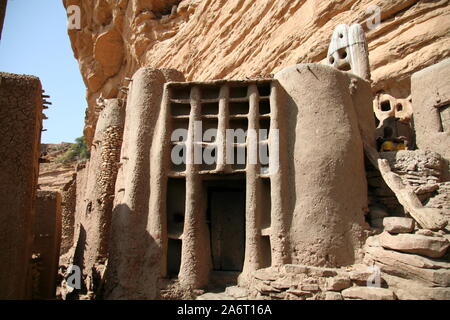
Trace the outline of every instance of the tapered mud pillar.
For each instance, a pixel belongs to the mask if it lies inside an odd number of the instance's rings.
[[[150,151],[150,174],[151,178],[150,187],[151,191],[149,201],[149,212],[147,224],[147,231],[154,240],[155,248],[150,248],[151,251],[156,249],[160,254],[160,276],[167,277],[168,236],[167,227],[167,190],[168,174],[171,169],[171,162],[170,151],[171,145],[169,142],[174,129],[171,126],[171,107],[170,90],[166,85],[163,91],[161,106]],[[184,76],[178,71],[171,69],[161,69],[166,82],[184,82]]]
[[[165,83],[169,81],[184,81],[183,75],[176,70],[168,69],[141,68],[135,73],[130,84],[126,108],[126,113],[120,166],[116,182],[114,208],[112,219],[108,267],[106,273],[106,287],[104,297],[108,299],[156,299],[159,295],[158,280],[161,276],[163,266],[160,262],[164,257],[165,248],[167,241],[164,225],[165,217],[165,193],[167,180],[165,163],[159,162],[161,155],[159,147],[163,144],[159,138],[165,136],[167,114],[161,114],[161,110],[167,113],[167,106],[162,108],[162,103],[169,103],[163,97]]]
[[[226,155],[227,146],[226,139],[226,131],[229,125],[229,112],[228,108],[229,102],[229,91],[230,91],[228,86],[223,86],[221,89],[220,94],[218,120],[218,125],[216,142],[217,150],[217,171],[222,172],[227,172],[230,166],[227,166]]]
[[[245,254],[243,271],[239,279],[241,282],[245,282],[248,275],[260,268],[261,264],[260,214],[261,183],[259,179],[260,169],[258,153],[259,110],[259,94],[256,85],[250,85],[248,91],[250,107],[249,105],[247,142],[247,156],[246,179],[246,235]]]
[[[280,89],[278,83],[274,82],[271,87],[271,100],[270,105],[272,106],[270,115],[271,117],[269,139],[269,175],[271,187],[271,210],[270,241],[272,250],[271,254],[272,260],[272,266],[279,266],[290,262],[290,257],[288,251],[288,243],[289,243],[287,226],[287,214],[288,212],[286,203],[287,177],[282,174],[286,173],[285,166],[287,152],[285,142],[286,133],[281,122],[283,112],[282,108],[283,104],[279,104],[278,98]]]
[[[289,200],[289,209],[293,210],[290,219],[290,239],[292,263],[317,266],[338,267],[352,264],[362,259],[361,250],[366,237],[364,216],[368,205],[364,160],[363,142],[373,144],[365,128],[370,127],[374,133],[374,120],[369,83],[350,73],[342,72],[328,66],[309,64],[289,67],[275,75],[281,86],[284,103],[286,139],[290,154],[288,162],[289,171],[286,175],[290,182],[283,197]]]
[[[201,137],[202,132],[198,126],[201,119],[200,91],[198,87],[194,87],[191,91],[191,109],[188,134],[187,144],[186,187],[186,196],[184,228],[182,239],[182,253],[179,277],[180,282],[183,287],[194,288],[200,288],[206,285],[208,282],[210,267],[210,260],[207,248],[209,236],[208,228],[206,222],[204,203],[202,197],[202,182],[199,173],[199,169],[202,159]]]

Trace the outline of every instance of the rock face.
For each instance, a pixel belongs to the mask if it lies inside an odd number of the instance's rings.
[[[370,0],[328,1],[299,0],[293,1],[211,0],[119,0],[97,0],[92,3],[80,0],[64,0],[65,6],[78,5],[81,9],[81,30],[69,30],[73,49],[88,89],[88,108],[85,132],[88,143],[92,143],[97,115],[95,111],[95,100],[101,95],[105,98],[115,98],[121,95],[119,90],[125,77],[131,77],[140,66],[175,68],[182,72],[188,80],[204,80],[255,77],[260,77],[277,72],[291,64],[307,62],[319,62],[326,57],[331,34],[338,24],[359,22],[367,29],[373,85],[374,91],[383,90],[400,98],[406,98],[410,93],[410,75],[449,56],[448,48],[450,21],[449,0],[431,1],[407,0],[385,0],[375,2],[381,9],[381,26],[369,30],[367,21],[372,21],[373,11],[367,10],[375,1]]]
[[[1,37],[4,21],[6,11],[6,7],[7,1],[2,1],[0,4],[0,40],[1,38]]]
[[[353,287],[343,291],[342,294],[343,297],[348,299],[369,300],[395,300],[395,297],[391,290],[386,289],[382,288],[362,287]]]
[[[68,151],[72,144],[68,143],[63,143],[59,144],[41,144],[40,148],[41,156],[40,154],[41,159],[39,167],[39,177],[38,179],[39,189],[51,191],[61,191],[67,183],[71,181],[72,177],[75,172],[75,168],[76,162],[63,163],[57,162],[58,158]]]
[[[329,268],[313,267],[301,265],[286,265],[280,268],[273,268],[260,269],[253,274],[253,278],[248,288],[249,298],[266,300],[273,299],[298,300],[352,300],[356,299],[363,300],[395,300],[396,296],[391,290],[386,288],[386,282],[383,277],[379,273],[379,285],[367,287],[375,279],[376,273],[374,273],[375,269],[362,265],[356,265],[345,268]]]
[[[408,218],[392,217],[387,217],[383,219],[384,230],[387,231],[392,234],[401,233],[409,233],[413,231],[415,223],[413,219]]]
[[[415,253],[421,255],[427,256],[433,258],[439,258],[445,255],[446,251],[449,246],[449,242],[446,238],[442,237],[432,237],[421,235],[405,234],[401,234],[394,236],[390,235],[385,231],[380,237],[380,243],[382,247],[403,252],[410,253]]]

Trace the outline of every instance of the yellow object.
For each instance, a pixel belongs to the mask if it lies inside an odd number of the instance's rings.
[[[403,143],[397,143],[399,144],[389,141],[387,141],[382,144],[380,152],[395,151],[406,150],[406,145]]]
[[[387,141],[382,144],[381,149],[380,151],[382,152],[391,151],[395,151],[395,147],[393,142],[389,141]]]

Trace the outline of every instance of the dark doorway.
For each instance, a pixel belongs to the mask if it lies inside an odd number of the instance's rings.
[[[242,271],[243,267],[245,251],[245,188],[238,188],[225,187],[216,187],[208,188],[208,202],[209,206],[208,211],[210,221],[212,258],[214,270],[219,271]],[[232,184],[231,180],[226,182]],[[233,182],[239,184],[236,180]]]

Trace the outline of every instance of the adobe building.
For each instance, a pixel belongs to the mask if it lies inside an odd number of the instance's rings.
[[[0,121],[0,146],[2,158],[0,164],[0,299],[22,299],[31,297],[31,290],[30,263],[32,251],[36,203],[37,180],[39,168],[39,149],[43,116],[42,112],[43,108],[42,88],[39,79],[33,76],[17,75],[6,73],[0,73],[0,107],[2,114]]]
[[[396,145],[390,149],[393,149],[401,144],[401,148],[412,150],[415,148],[415,135],[413,125],[413,110],[411,97],[406,99],[398,99],[386,93],[380,93],[375,96],[374,103],[374,110],[378,126],[375,135],[376,137],[378,150],[389,148],[389,145],[383,145],[386,141],[395,143]],[[385,150],[388,151],[395,151],[393,150]]]
[[[450,58],[438,63],[414,74],[411,80],[413,105],[415,118],[415,127],[417,138],[417,144],[420,149],[433,151],[439,153],[450,162],[450,107],[450,84],[448,80],[450,72]]]
[[[251,274],[259,269],[291,263],[325,267],[341,267],[362,260],[362,247],[366,238],[364,215],[368,205],[363,144],[375,146],[373,135],[375,131],[370,84],[354,75],[342,72],[328,66],[310,64],[293,66],[282,71],[271,80],[191,82],[168,82],[162,70],[146,68],[139,70],[132,79],[128,96],[124,137],[112,224],[112,242],[106,278],[108,298],[156,298],[159,277],[178,277],[182,287],[195,289],[207,286],[216,273],[235,272],[241,284],[248,282]],[[172,163],[170,154],[181,145],[186,157],[195,153],[195,144],[200,144],[202,153],[208,148],[212,149],[215,160],[212,164],[200,163]],[[227,141],[226,129],[258,130],[265,129],[270,133],[263,138],[248,134],[244,142]],[[203,132],[211,128],[217,129],[217,137],[194,142],[194,121],[202,121]],[[269,163],[250,162],[250,154],[268,146]],[[187,130],[187,142],[172,141],[172,131],[182,128]],[[242,163],[227,161],[241,149],[247,159]]]
[[[82,267],[84,279],[80,297],[104,299],[150,299],[193,298],[201,291],[233,284],[246,291],[245,297],[268,299],[449,299],[450,274],[446,263],[448,219],[443,213],[448,192],[442,155],[427,150],[379,152],[376,138],[397,139],[413,128],[413,112],[410,100],[380,94],[373,102],[367,44],[361,25],[340,25],[333,35],[327,59],[321,64],[299,64],[283,69],[270,79],[201,81],[186,82],[181,72],[169,69],[140,68],[128,82],[126,104],[117,99],[98,101],[102,105],[92,150],[92,159],[77,171],[74,245],[67,253],[68,261]],[[104,133],[115,131],[114,139]],[[376,288],[369,285],[373,276]],[[412,293],[404,290],[409,287],[415,287]]]
[[[74,246],[71,252],[70,248],[63,253],[62,262],[67,258],[82,269],[85,279],[85,286],[82,290],[91,292],[100,286],[100,281],[103,277],[106,262],[108,258],[108,249],[110,234],[111,217],[114,198],[114,190],[118,168],[117,164],[120,158],[120,148],[122,144],[122,138],[124,122],[124,109],[118,99],[102,101],[102,109],[98,120],[89,162],[78,168],[75,180],[76,206],[75,210],[78,214],[73,217],[72,225],[75,230],[71,230]]]
[[[37,191],[37,208],[36,212],[33,251],[34,256],[33,275],[33,299],[54,299],[56,293],[59,258],[61,239],[61,196],[59,192],[47,191]]]

